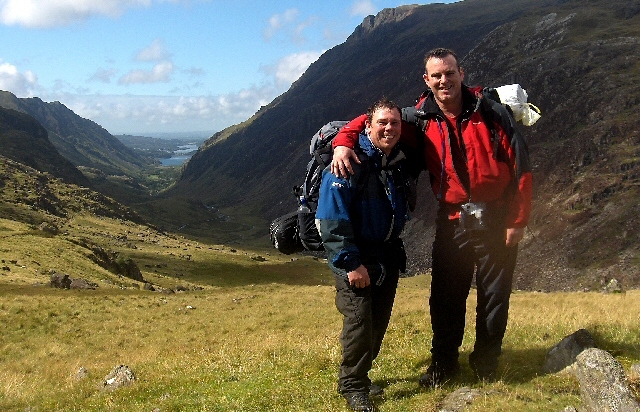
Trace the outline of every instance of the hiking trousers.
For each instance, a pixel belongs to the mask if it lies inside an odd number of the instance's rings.
[[[368,375],[374,360],[378,354],[389,323],[396,292],[400,272],[396,269],[390,269],[383,275],[380,265],[370,266],[366,264],[372,284],[365,288],[355,288],[350,285],[348,279],[335,274],[336,288],[336,307],[343,316],[343,326],[340,338],[342,349],[342,360],[339,373],[338,391],[342,394],[357,392],[368,392],[371,382]]]
[[[450,220],[445,217],[438,217],[435,239],[433,244],[431,294],[429,299],[431,320],[433,333],[432,346],[432,362],[440,363],[444,366],[457,365],[460,347],[464,336],[466,309],[466,303],[475,271],[477,290],[477,300],[474,350],[470,357],[474,368],[495,373],[507,324],[510,294],[517,255],[517,246],[506,247],[506,229],[502,227],[485,230],[470,231],[460,228],[458,219]]]

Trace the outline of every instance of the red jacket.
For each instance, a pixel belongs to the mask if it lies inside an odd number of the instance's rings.
[[[420,147],[417,137],[424,137],[424,166],[429,172],[432,189],[442,206],[449,208],[451,218],[459,217],[459,206],[467,202],[484,202],[498,206],[505,206],[507,211],[506,227],[526,227],[530,215],[532,195],[532,177],[527,145],[515,126],[515,121],[504,106],[483,96],[480,89],[463,86],[463,112],[457,118],[457,131],[462,134],[456,136],[455,130],[441,111],[430,92],[424,95],[414,107],[404,108],[401,140],[406,152]],[[360,131],[364,129],[366,115],[362,115],[345,126],[333,140],[332,145],[353,147]],[[494,138],[493,130],[499,139]]]

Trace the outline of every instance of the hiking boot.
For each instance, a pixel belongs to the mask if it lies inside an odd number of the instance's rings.
[[[419,379],[420,386],[427,387],[434,387],[442,384],[456,377],[460,372],[460,366],[458,362],[449,364],[441,363],[432,363],[428,368],[425,374],[422,375]]]
[[[384,394],[384,390],[381,386],[373,384],[372,383],[369,387],[369,395],[372,396],[381,396]]]
[[[469,364],[474,373],[474,376],[480,381],[487,382],[494,382],[498,379],[496,377],[497,361],[489,362],[482,362],[477,360],[472,354],[469,358]]]
[[[369,397],[369,394],[365,392],[353,392],[351,393],[343,394],[343,396],[347,401],[348,405],[351,409],[355,411],[368,412],[375,412],[376,410],[374,406]]]

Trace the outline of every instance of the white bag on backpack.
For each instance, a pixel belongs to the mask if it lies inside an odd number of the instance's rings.
[[[514,115],[515,121],[522,121],[523,125],[528,126],[532,125],[541,117],[540,110],[535,105],[527,102],[528,96],[526,91],[518,84],[511,84],[498,87],[496,89],[502,103],[509,105]]]

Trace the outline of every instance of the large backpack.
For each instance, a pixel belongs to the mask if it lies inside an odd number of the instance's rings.
[[[293,212],[276,219],[272,222],[270,229],[271,240],[274,247],[284,254],[289,254],[301,251],[305,249],[311,251],[320,251],[324,250],[319,232],[315,223],[315,214],[317,207],[323,170],[330,164],[333,153],[331,142],[341,129],[349,121],[331,121],[320,128],[311,138],[309,151],[311,158],[307,165],[303,185],[292,187],[298,203],[297,220],[293,218]]]

